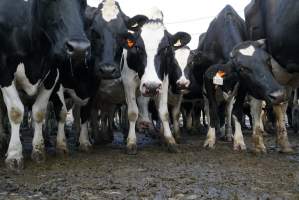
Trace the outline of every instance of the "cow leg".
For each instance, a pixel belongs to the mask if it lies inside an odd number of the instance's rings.
[[[179,95],[178,101],[174,103],[176,104],[174,105],[173,106],[172,110],[172,114],[174,129],[174,136],[177,142],[179,142],[181,138],[180,128],[179,126],[179,122],[180,110],[183,97],[183,95]]]
[[[264,133],[263,126],[261,121],[262,105],[262,101],[260,100],[254,99],[256,98],[251,97],[250,104],[250,110],[252,118],[253,118],[252,123],[253,137],[252,135],[253,141],[253,148],[254,152],[261,153],[259,152],[266,153],[266,148],[264,144],[263,137],[263,131]]]
[[[230,97],[228,101],[225,110],[226,108],[226,116],[225,120],[226,118],[225,129],[225,139],[230,142],[233,140],[232,128],[232,124],[231,120],[232,118],[232,114],[233,106],[235,102],[235,97],[233,96],[234,97]]]
[[[53,88],[48,90],[43,86],[42,86],[35,102],[33,106],[32,107],[32,112],[34,124],[34,135],[32,143],[33,148],[32,151],[31,158],[35,161],[39,163],[39,162],[43,162],[45,159],[45,151],[44,140],[42,132],[42,125],[45,118],[48,102],[52,92]]]
[[[233,147],[235,151],[242,150],[246,150],[246,145],[245,145],[243,136],[241,126],[241,119],[237,117],[234,114],[233,116],[235,128],[235,132],[233,137],[234,143],[234,147]]]
[[[139,113],[137,121],[137,126],[138,130],[149,129],[154,129],[150,126],[152,126],[152,123],[149,117],[148,107],[149,105],[150,98],[148,97],[139,96],[138,98],[137,96],[137,102],[139,110]]]
[[[20,125],[23,119],[24,111],[24,107],[20,99],[14,83],[10,86],[1,88],[5,104],[7,108],[7,111],[9,120],[11,127],[11,136],[7,153],[7,156],[5,162],[8,169],[15,170],[19,170],[23,168],[23,161],[22,146],[20,138]]]
[[[162,92],[158,97],[157,102],[156,100],[157,109],[159,113],[160,118],[162,122],[163,128],[164,137],[166,142],[168,146],[168,150],[171,152],[176,153],[177,151],[177,145],[175,140],[171,132],[169,124],[168,102],[168,88],[169,82],[168,77],[163,81],[162,88]]]
[[[40,87],[39,90],[36,100],[32,107],[32,115],[34,126],[34,135],[32,143],[32,150],[31,157],[34,161],[39,162],[43,162],[45,159],[45,151],[44,140],[42,132],[42,128],[43,122],[45,119],[47,108],[48,103],[53,90],[56,84],[59,77],[59,75],[58,71],[51,71],[44,82],[46,83]]]
[[[58,92],[57,93],[54,98],[55,98],[54,102],[57,102],[59,99],[59,105],[54,105],[55,112],[58,123],[58,129],[56,143],[56,149],[57,153],[62,154],[68,154],[67,139],[66,141],[65,130],[65,125],[67,114],[67,110],[66,106],[63,91],[64,93],[63,89],[62,85],[61,85]]]
[[[278,105],[274,105],[273,108],[274,111],[276,116],[276,120],[277,138],[277,143],[280,147],[280,151],[284,153],[289,153],[293,152],[293,150],[288,140],[287,131],[285,124],[285,117],[287,105],[287,103],[285,103]]]
[[[88,120],[90,116],[90,107],[91,105],[89,100],[89,103],[86,105],[81,107],[80,113],[81,121],[81,127],[79,139],[79,150],[83,152],[90,152],[92,146],[89,139],[88,126]]]
[[[137,153],[137,141],[135,129],[136,123],[138,116],[138,107],[136,101],[136,93],[137,83],[135,80],[131,82],[126,83],[128,82],[124,81],[124,86],[126,98],[128,113],[129,127],[129,131],[127,139],[127,146],[126,148],[127,154],[132,155],[138,154]]]
[[[186,127],[188,132],[191,132],[192,130],[193,120],[192,115],[193,103],[191,107],[191,108],[187,113]]]

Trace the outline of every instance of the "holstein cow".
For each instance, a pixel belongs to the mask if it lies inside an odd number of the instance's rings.
[[[86,11],[87,18],[89,22],[88,29],[89,36],[92,43],[92,57],[94,68],[94,72],[97,79],[97,90],[96,95],[92,100],[92,107],[91,124],[94,137],[96,143],[109,142],[113,139],[112,126],[115,109],[117,104],[125,104],[125,97],[121,77],[121,67],[120,67],[124,43],[125,37],[128,33],[127,23],[129,19],[122,11],[118,2],[111,0],[105,0],[99,4],[98,8],[93,8],[89,7]],[[101,134],[99,133],[98,116],[99,109],[101,112],[102,130]]]
[[[291,91],[291,88],[298,88],[299,84],[299,59],[298,55],[299,45],[298,33],[299,13],[297,12],[299,8],[299,2],[295,0],[254,0],[248,5],[245,10],[246,23],[250,38],[255,40],[258,39],[265,39],[265,47],[269,54],[263,55],[253,47],[248,45],[248,49],[253,60],[263,57],[263,62],[269,63],[271,67],[266,69],[271,72],[279,83],[285,86]],[[287,102],[273,107],[276,118],[277,142],[280,147],[282,152],[292,152],[288,139],[285,124],[285,115],[287,106]],[[265,152],[265,148],[261,135],[257,141],[257,142],[257,144],[261,150]]]
[[[81,14],[86,4],[86,0],[73,0],[75,1],[63,0],[56,1],[48,0],[31,0],[27,1],[19,0],[2,0],[0,3],[0,36],[1,44],[0,49],[1,63],[0,81],[1,89],[6,106],[11,127],[11,137],[7,153],[6,164],[9,169],[19,169],[23,167],[22,145],[20,139],[19,128],[23,118],[24,108],[19,96],[18,89],[25,91],[29,96],[37,96],[32,108],[32,115],[34,123],[34,136],[32,144],[33,148],[31,156],[35,161],[41,161],[45,159],[44,143],[42,133],[42,125],[45,115],[47,104],[58,77],[57,67],[63,67],[63,61],[71,58],[77,60],[85,59],[85,52],[90,43],[86,40],[83,29]]]
[[[226,117],[227,124],[230,125],[231,116],[234,120],[235,128],[235,132],[233,137],[235,150],[242,150],[246,149],[243,137],[240,123],[243,117],[242,110],[244,99],[247,94],[259,99],[263,99],[270,103],[279,103],[284,100],[284,89],[277,83],[268,69],[272,66],[267,62],[269,58],[268,54],[264,51],[262,43],[253,41],[247,41],[245,23],[231,6],[226,6],[214,20],[210,25],[203,43],[203,52],[214,64],[205,72],[204,83],[209,103],[209,115],[210,121],[208,133],[204,146],[214,148],[216,136],[216,130],[219,131],[220,127],[219,114],[222,119],[226,118],[222,114],[229,113]],[[223,103],[219,99],[222,95],[224,90],[229,100],[222,110],[218,105]],[[252,58],[254,51],[259,52],[259,57]],[[256,138],[258,134],[254,129],[253,138]],[[254,150],[259,151],[256,145]],[[257,121],[260,122],[260,117]],[[221,121],[223,125],[224,120]]]
[[[123,54],[124,64],[122,72],[122,80],[124,85],[126,100],[128,106],[129,132],[127,142],[127,154],[137,154],[137,149],[135,127],[138,116],[138,109],[136,101],[136,90],[139,86],[139,91],[143,96],[152,97],[155,99],[156,104],[159,115],[162,121],[165,140],[168,145],[170,151],[176,151],[176,143],[170,130],[169,121],[169,117],[167,105],[168,99],[169,75],[169,58],[173,58],[173,47],[178,47],[183,46],[187,43],[190,36],[186,33],[180,32],[174,35],[168,33],[163,23],[163,15],[161,11],[156,8],[153,8],[147,17],[138,16],[139,23],[134,18],[129,21],[130,26],[134,33],[128,35],[127,46]]]

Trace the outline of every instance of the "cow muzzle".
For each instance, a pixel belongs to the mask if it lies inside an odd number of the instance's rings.
[[[148,97],[153,97],[161,93],[162,87],[162,83],[152,82],[146,82],[148,83],[143,83],[142,87],[142,91],[141,91],[143,96]]]
[[[188,89],[190,85],[190,81],[186,79],[181,79],[183,80],[179,80],[176,82],[178,89],[179,90],[183,92],[187,90],[188,90]]]
[[[103,79],[116,79],[120,77],[121,75],[120,71],[118,66],[113,64],[102,64],[96,69],[98,69],[97,74],[97,76]]]
[[[88,55],[90,51],[90,43],[89,41],[81,40],[68,40],[65,44],[65,50],[68,55],[73,59],[85,59]]]

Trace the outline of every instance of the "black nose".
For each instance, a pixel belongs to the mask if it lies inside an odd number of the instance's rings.
[[[161,83],[153,82],[148,82],[143,84],[145,94],[144,92],[145,97],[146,96],[154,96],[158,94],[160,93],[158,92],[162,89],[162,85]]]
[[[286,99],[286,91],[282,89],[280,89],[278,90],[273,92],[268,95],[269,98],[271,103],[274,104],[278,104],[284,102]]]
[[[68,40],[65,45],[67,54],[71,56],[86,56],[88,54],[90,46],[90,42],[88,41],[72,40]]]
[[[118,70],[118,66],[113,64],[103,64],[98,67],[99,76],[102,78],[107,79],[112,79],[119,78],[120,76],[120,71]]]

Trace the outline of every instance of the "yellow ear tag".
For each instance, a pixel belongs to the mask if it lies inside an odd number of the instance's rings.
[[[223,77],[225,76],[225,72],[220,70],[220,72],[219,70],[213,78],[213,83],[216,85],[223,85]]]
[[[179,40],[173,45],[176,47],[180,47],[182,45],[181,40]]]

